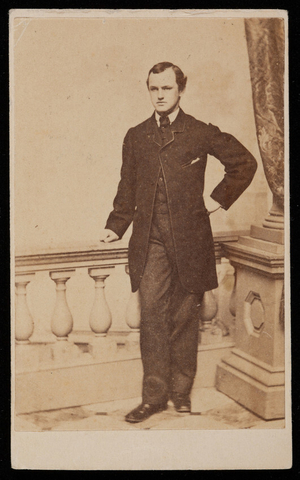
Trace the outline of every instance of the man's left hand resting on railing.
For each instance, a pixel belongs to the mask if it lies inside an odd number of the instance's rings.
[[[103,229],[100,233],[100,235],[99,240],[102,242],[108,243],[119,240],[119,236],[116,233],[109,229]]]

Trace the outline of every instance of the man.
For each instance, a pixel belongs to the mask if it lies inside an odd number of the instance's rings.
[[[109,242],[120,239],[133,220],[133,230],[129,245],[129,267],[132,291],[139,290],[141,302],[141,322],[140,339],[143,375],[142,403],[125,417],[128,422],[137,423],[166,408],[168,400],[172,400],[176,410],[181,413],[189,413],[191,409],[190,394],[196,372],[199,322],[198,311],[204,292],[218,287],[217,281],[213,241],[209,215],[220,208],[227,210],[250,184],[257,167],[256,159],[233,136],[222,132],[215,126],[206,124],[184,113],[179,106],[180,99],[185,90],[187,80],[180,68],[167,61],[154,66],[148,74],[147,85],[155,111],[151,118],[128,131],[123,144],[123,160],[120,181],[114,203],[114,208],[100,237],[100,241]],[[204,177],[208,153],[215,156],[225,166],[225,175],[207,200],[203,200]]]

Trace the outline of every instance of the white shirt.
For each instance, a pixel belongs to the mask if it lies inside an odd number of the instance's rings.
[[[171,125],[175,120],[179,112],[179,106],[177,109],[170,114],[168,115],[170,122]],[[155,118],[158,125],[160,128],[160,120],[161,116],[155,111]]]

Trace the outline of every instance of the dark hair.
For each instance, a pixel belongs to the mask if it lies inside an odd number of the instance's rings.
[[[169,62],[160,62],[155,65],[150,69],[146,83],[147,83],[147,87],[149,88],[149,77],[151,73],[157,74],[160,73],[171,67],[174,72],[176,77],[176,81],[178,85],[179,91],[182,92],[185,88],[187,80],[187,78],[179,67]]]

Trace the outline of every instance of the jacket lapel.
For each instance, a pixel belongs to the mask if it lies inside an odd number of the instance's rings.
[[[155,143],[159,146],[161,147],[162,143],[158,127],[156,121],[155,117],[155,113],[153,113],[153,115],[147,120],[146,125],[146,131],[149,143]]]
[[[185,127],[185,114],[180,107],[177,117],[170,127],[170,139],[162,146],[162,141],[157,123],[156,124],[155,113],[150,117],[147,123],[147,133],[149,141],[156,143],[159,147],[163,148],[165,147],[174,141],[175,136],[174,134],[178,132],[183,132]]]

